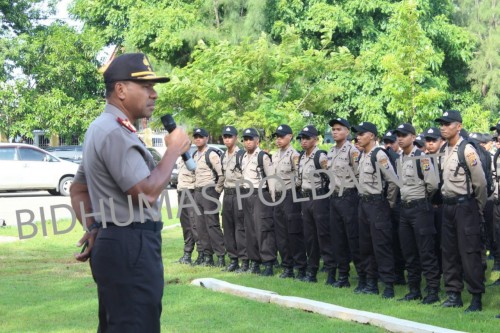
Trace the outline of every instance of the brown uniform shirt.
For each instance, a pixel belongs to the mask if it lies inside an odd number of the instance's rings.
[[[327,156],[328,162],[327,166],[330,171],[330,188],[337,192],[342,188],[354,188],[355,186],[353,176],[358,176],[358,159],[360,154],[359,150],[348,141],[347,141],[340,147],[332,146]],[[350,168],[352,172],[348,172]]]
[[[195,175],[196,179],[195,183],[195,187],[203,187],[209,185],[215,185],[215,190],[219,193],[221,193],[223,188],[223,181],[221,165],[220,158],[218,154],[214,152],[210,152],[209,158],[211,162],[214,169],[218,176],[218,181],[216,185],[215,181],[215,177],[212,171],[208,165],[207,166],[205,155],[208,149],[208,146],[203,149],[203,152],[196,151],[193,158],[195,161],[197,166],[195,170]]]
[[[371,160],[373,149],[370,152],[361,154],[359,162],[359,182],[360,184],[359,193],[363,195],[374,194],[383,194],[384,182],[388,182],[387,198],[392,208],[396,203],[399,189],[397,185],[393,180],[393,178],[398,179],[395,171],[387,155],[381,150],[377,151],[376,160],[379,164],[383,177],[378,174],[372,165]],[[379,184],[381,180],[383,184]]]
[[[320,189],[322,185],[322,179],[320,174],[315,174],[311,177],[310,172],[316,170],[316,167],[314,162],[314,158],[318,151],[318,147],[315,147],[311,154],[307,157],[305,152],[299,160],[298,175],[298,183],[297,185],[301,186],[301,190],[305,190]],[[319,160],[322,169],[325,170],[327,169],[327,154],[321,153]]]
[[[404,185],[400,188],[401,194],[401,199],[404,201],[408,201],[425,198],[425,197],[430,198],[438,188],[438,180],[437,180],[433,164],[428,156],[417,160],[408,158],[414,156],[416,151],[418,148],[414,147],[409,155],[401,154],[400,158],[401,168],[401,179]],[[419,164],[424,178],[423,180],[419,178],[417,170],[417,163]],[[423,152],[422,155],[426,155]]]
[[[467,195],[467,183],[465,170],[463,168],[459,168],[455,177],[455,172],[459,163],[458,158],[458,146],[464,140],[461,136],[454,147],[445,147],[445,155],[441,157],[441,163],[443,182],[441,190],[443,197],[454,197],[463,195]],[[467,143],[464,153],[466,163],[470,171],[472,180],[470,191],[475,193],[475,197],[482,212],[487,201],[486,181],[479,156],[471,145]]]
[[[248,181],[252,183],[255,191],[258,189],[260,181],[262,180],[262,176],[260,171],[258,169],[258,154],[261,150],[258,146],[253,153],[249,155],[247,151],[243,156],[241,165],[243,178]],[[272,162],[270,158],[265,154],[263,158],[263,166],[266,176],[270,176],[274,174],[274,170]],[[273,183],[271,179],[268,183],[270,188],[270,191],[274,190],[273,186],[274,182]],[[267,188],[267,184],[265,182],[262,186],[263,188]],[[245,184],[243,186],[245,189],[249,186]]]
[[[193,171],[188,170],[182,158],[179,158],[177,163],[178,169],[178,179],[177,190],[179,191],[185,189],[194,189],[195,185],[195,172]]]
[[[232,154],[230,154],[228,150],[224,155],[222,162],[221,160],[222,166],[223,171],[224,169],[223,176],[224,181],[223,183],[225,188],[234,188],[236,185],[236,181],[242,179],[242,174],[240,169],[236,168],[236,155],[240,148],[236,146]]]
[[[297,170],[299,157],[300,154],[291,146],[290,146],[283,152],[280,150],[275,153],[272,157],[275,174],[276,175],[284,181],[282,182],[276,182],[276,191],[279,192],[285,191],[292,188],[292,178],[296,183],[295,178]],[[282,188],[284,182],[286,188]]]

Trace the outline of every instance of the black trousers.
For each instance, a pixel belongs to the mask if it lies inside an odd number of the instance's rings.
[[[198,251],[200,251],[200,248],[197,230],[196,231],[195,216],[195,212],[193,207],[184,207],[185,205],[192,204],[188,197],[185,192],[182,204],[181,202],[182,196],[183,196],[182,192],[189,191],[192,195],[194,200],[194,191],[185,189],[183,191],[178,191],[178,201],[179,209],[183,204],[183,206],[180,212],[180,222],[182,229],[183,233],[184,245],[184,252],[192,253],[196,243]]]
[[[256,192],[250,196],[242,199],[244,214],[244,218],[247,254],[249,259],[257,262],[261,262],[265,263],[274,262],[276,258],[276,243],[273,216],[273,207],[261,202]],[[262,193],[267,202],[272,202],[272,200],[269,192],[266,191]]]
[[[229,194],[225,193],[223,198],[222,219],[222,223],[224,234],[224,241],[227,252],[230,259],[236,259],[247,260],[248,258],[246,248],[246,244],[244,220],[244,216],[243,209],[239,210],[237,203],[237,198],[236,194]]]
[[[391,213],[389,204],[386,199],[374,199],[370,201],[360,200],[358,212],[359,220],[359,236],[361,265],[366,274],[368,279],[377,279],[377,275],[385,283],[395,283],[393,246],[393,228],[390,215]]]
[[[292,268],[305,269],[307,265],[307,260],[304,242],[303,226],[301,212],[301,206],[299,202],[293,202],[292,192],[289,190],[283,193],[285,199],[280,204],[274,207],[274,217],[277,247],[282,259],[282,266],[286,268]]]
[[[396,277],[404,276],[405,265],[405,261],[401,247],[401,243],[399,237],[400,214],[401,210],[401,204],[399,201],[394,208],[391,208],[391,214],[392,228],[393,236],[392,234],[393,244],[394,266]]]
[[[445,290],[448,292],[462,292],[464,287],[463,280],[467,282],[467,288],[470,293],[484,293],[485,289],[484,284],[484,272],[481,259],[482,243],[480,237],[480,217],[477,202],[473,199],[454,205],[444,204],[443,207],[442,242],[443,266],[443,273],[445,284]]]
[[[408,273],[408,282],[410,286],[420,286],[422,273],[425,277],[429,287],[435,288],[439,288],[440,277],[437,256],[434,241],[436,233],[433,216],[433,210],[430,203],[424,202],[412,208],[401,207],[400,223],[399,230],[399,238],[401,242],[403,254],[406,262],[406,266]]]
[[[439,272],[440,278],[441,278],[443,272],[442,269],[442,251],[441,244],[442,230],[443,208],[442,204],[438,205],[433,205],[434,224],[436,229],[435,244],[435,251],[437,256]]]
[[[97,288],[99,304],[99,321],[98,332],[102,333],[141,332],[160,332],[160,317],[162,310],[162,300],[164,281],[163,275],[164,273],[161,255],[161,231],[138,230],[127,227],[108,227],[100,230],[92,249],[90,265]]]
[[[333,246],[331,238],[329,222],[329,198],[312,200],[314,199],[309,196],[309,200],[301,203],[304,235],[306,251],[308,257],[307,264],[307,270],[315,273],[318,271],[319,267],[320,258],[323,258],[325,268],[329,271],[337,266],[335,259]]]
[[[214,255],[214,251],[217,256],[225,255],[225,250],[223,236],[220,224],[218,212],[210,214],[205,213],[208,211],[214,211],[217,207],[216,203],[204,197],[200,191],[195,191],[195,200],[202,215],[195,214],[196,230],[197,228],[201,248],[206,255]],[[207,189],[206,195],[218,200],[219,195],[213,187]]]
[[[340,197],[333,195],[330,198],[330,228],[335,257],[338,264],[339,275],[349,275],[351,258],[354,263],[358,276],[364,277],[366,275],[361,266],[361,262],[359,248],[359,237],[358,210],[359,198],[357,192],[355,191]]]
[[[495,262],[500,262],[500,204],[495,204],[493,210],[493,240],[492,244],[493,250],[492,252],[495,258]]]

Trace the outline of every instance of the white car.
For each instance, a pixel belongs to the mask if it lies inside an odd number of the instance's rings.
[[[18,144],[0,143],[0,191],[19,191],[46,190],[53,195],[58,195],[69,196],[69,189],[72,183],[78,168],[78,164],[62,160],[35,146],[24,144]]]

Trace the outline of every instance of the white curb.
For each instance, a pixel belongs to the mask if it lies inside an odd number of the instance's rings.
[[[463,332],[420,323],[380,314],[347,308],[327,303],[296,297],[279,295],[274,292],[241,286],[229,283],[221,280],[210,278],[194,279],[191,284],[209,289],[255,300],[262,302],[276,304],[291,308],[299,309],[324,315],[330,317],[340,319],[346,321],[351,321],[380,327],[392,332],[423,333],[463,333]]]

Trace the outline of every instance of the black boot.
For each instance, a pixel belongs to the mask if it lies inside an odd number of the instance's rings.
[[[295,277],[294,273],[293,268],[287,267],[285,267],[283,272],[279,276],[279,277],[284,279],[285,278],[295,278]]]
[[[481,299],[482,295],[481,293],[476,293],[478,294],[472,294],[472,299],[470,305],[465,311],[465,313],[475,312],[480,311],[482,311],[482,303]]]
[[[407,283],[405,279],[404,271],[396,274],[396,279],[394,283],[394,285],[406,285]]]
[[[328,285],[333,286],[335,284],[336,280],[335,275],[336,277],[336,268],[334,268],[328,271],[328,273],[327,278],[325,284]]]
[[[366,294],[379,294],[377,279],[368,279],[367,278],[365,287],[362,289],[361,293]]]
[[[230,263],[224,270],[224,271],[231,272],[235,271],[239,268],[238,259],[232,259],[231,258]]]
[[[179,259],[179,263],[184,264],[191,264],[192,262],[191,256],[191,252],[184,252],[184,255]]]
[[[422,296],[420,288],[420,284],[418,284],[410,283],[409,288],[409,293],[404,296],[403,298],[399,299],[399,301],[409,301],[418,300],[422,299]]]
[[[432,304],[440,301],[438,293],[439,292],[439,288],[437,287],[428,287],[428,292],[427,296],[423,299],[422,304]]]
[[[217,265],[215,266],[220,267],[225,267],[225,256],[223,255],[219,255],[221,256],[218,256]]]
[[[304,268],[300,268],[300,270],[299,268],[296,276],[295,279],[302,281],[305,279],[306,275],[306,269]]]
[[[274,275],[273,268],[273,262],[269,262],[264,264],[264,271],[263,271],[259,274],[262,276],[272,276]]]
[[[236,273],[244,273],[248,272],[250,268],[249,265],[249,261],[248,259],[244,259],[243,261],[242,259],[242,263],[240,268],[236,270]]]
[[[317,276],[316,278],[317,273],[318,272],[314,271],[307,270],[306,272],[306,276],[301,281],[305,282],[316,283],[317,283]]]
[[[332,285],[336,288],[349,288],[350,286],[349,279],[349,275],[347,274],[339,274],[339,276],[338,280]]]
[[[364,276],[358,276],[358,284],[354,290],[354,293],[362,293],[362,292],[366,286],[366,277]]]
[[[386,282],[384,291],[382,297],[382,298],[386,299],[390,299],[395,297],[394,288],[392,283],[387,283]]]
[[[461,307],[463,306],[463,302],[461,298],[461,293],[457,292],[448,292],[448,298],[440,305],[443,307]]]
[[[260,266],[260,262],[254,261],[253,260],[250,269],[250,273],[255,274],[259,274],[261,273]]]
[[[277,257],[273,262],[274,268],[278,269],[281,268],[281,265]]]
[[[215,266],[214,259],[213,260],[213,255],[205,255],[204,258],[202,265],[203,266],[211,267]]]
[[[194,266],[201,265],[204,261],[204,253],[202,252],[198,252],[198,256],[196,260],[193,263]]]

